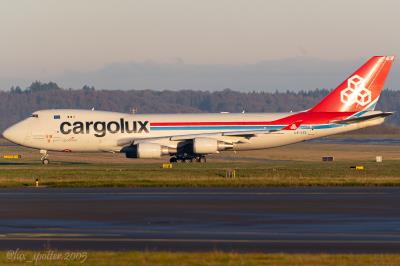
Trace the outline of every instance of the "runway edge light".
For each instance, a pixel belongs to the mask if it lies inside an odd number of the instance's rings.
[[[365,169],[364,166],[360,165],[358,166],[353,166],[349,167],[352,169],[359,170],[364,170]]]
[[[162,166],[163,169],[171,169],[172,167],[172,163],[163,163]]]

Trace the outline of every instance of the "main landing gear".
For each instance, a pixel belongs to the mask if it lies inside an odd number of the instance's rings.
[[[170,158],[170,163],[190,163],[194,162],[201,163],[206,163],[206,157],[203,155],[192,155],[194,156],[186,155],[175,155]]]
[[[50,162],[50,160],[48,158],[49,154],[48,156],[47,150],[40,150],[40,154],[42,155],[41,160],[42,164],[45,165],[49,164]]]

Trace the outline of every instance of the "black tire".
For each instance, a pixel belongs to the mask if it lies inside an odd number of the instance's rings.
[[[47,165],[51,162],[47,159],[43,159],[42,162],[43,165]]]
[[[206,157],[202,156],[200,159],[201,164],[202,163],[206,163]]]
[[[169,161],[171,162],[169,163],[176,163],[177,162],[177,158],[175,157],[171,157]]]

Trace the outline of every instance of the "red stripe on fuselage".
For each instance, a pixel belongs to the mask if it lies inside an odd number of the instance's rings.
[[[356,112],[303,112],[287,116],[287,117],[271,121],[231,121],[227,122],[213,121],[189,122],[151,122],[151,126],[202,126],[235,125],[285,125],[293,123],[301,120],[303,124],[325,124],[329,123],[334,120],[341,120],[346,118],[354,114]]]

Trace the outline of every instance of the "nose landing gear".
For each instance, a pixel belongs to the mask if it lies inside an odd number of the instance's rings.
[[[49,154],[48,156],[47,150],[40,150],[40,154],[42,155],[41,160],[42,164],[45,165],[49,164],[50,162],[48,158]]]

